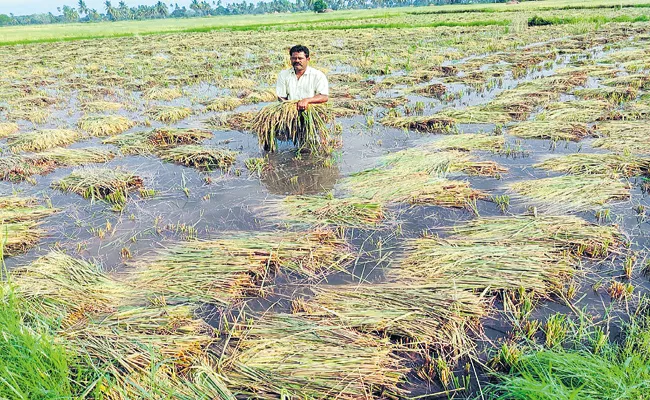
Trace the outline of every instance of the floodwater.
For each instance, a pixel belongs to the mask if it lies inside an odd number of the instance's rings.
[[[246,158],[263,156],[254,135],[236,131],[212,130],[214,137],[206,142],[240,152],[237,163],[229,172],[202,173],[194,169],[163,162],[154,156],[121,156],[105,164],[110,168],[118,167],[135,172],[143,178],[147,188],[156,189],[154,198],[142,199],[133,194],[122,213],[111,211],[109,205],[101,202],[92,203],[72,193],[64,193],[48,188],[52,182],[69,174],[73,168],[61,168],[45,176],[37,176],[35,185],[0,182],[0,193],[7,194],[14,192],[46,199],[62,211],[45,219],[42,226],[49,234],[38,245],[25,254],[7,259],[8,268],[27,263],[56,246],[85,258],[95,258],[109,270],[118,273],[126,268],[121,252],[127,248],[134,259],[191,237],[206,239],[218,237],[228,232],[249,232],[275,229],[274,223],[264,218],[261,208],[269,200],[280,199],[289,194],[320,194],[330,192],[340,195],[337,183],[342,177],[377,165],[384,154],[438,140],[441,136],[391,129],[378,124],[368,127],[364,117],[338,118],[342,126],[342,147],[337,153],[335,166],[326,167],[306,156],[299,160],[287,145],[280,153],[269,155],[269,168],[258,176],[247,171],[243,163]],[[422,235],[423,230],[445,236],[445,229],[476,217],[475,211],[431,206],[412,206],[402,204],[389,207],[390,215],[379,229],[348,229],[345,234],[359,256],[347,271],[319,279],[318,285],[382,281],[385,272],[402,254],[404,240]],[[592,148],[589,139],[576,143],[517,139],[506,134],[507,141],[524,152],[513,157],[485,152],[479,154],[481,159],[496,161],[510,170],[499,178],[451,176],[471,181],[472,187],[497,195],[506,193],[506,185],[515,181],[551,176],[546,172],[531,166],[550,154],[601,151]],[[549,65],[516,80],[509,74],[501,78],[500,85],[481,91],[458,84],[450,85],[451,90],[465,93],[460,98],[447,102],[420,96],[409,96],[409,100],[425,102],[427,115],[449,106],[459,108],[487,103],[504,90],[533,79],[551,75],[558,69],[570,65],[571,55],[561,55]],[[650,245],[650,221],[638,219],[634,205],[643,205],[650,209],[650,196],[634,185],[631,200],[610,205],[613,220],[628,236],[631,250],[645,251]],[[596,315],[603,315],[611,302],[608,295],[589,289],[596,281],[622,275],[622,257],[612,257],[596,264],[585,263],[581,297],[573,306],[579,309],[585,307]],[[247,307],[256,310],[289,311],[291,297],[309,294],[309,283],[290,277],[281,277],[271,283],[272,295],[248,301]],[[507,337],[511,328],[498,313],[484,321],[484,329],[493,344]],[[413,375],[406,387],[414,396],[442,392],[440,387],[432,386]],[[568,307],[551,299],[541,302],[534,314],[542,319],[557,311],[569,312]],[[175,126],[208,128],[202,123],[216,113],[205,113],[188,118]],[[480,216],[501,215],[498,205],[481,199],[476,205]],[[224,93],[219,88],[201,85],[194,88],[199,96],[207,98]],[[461,125],[459,130],[466,133],[491,132],[496,126],[487,125]],[[650,289],[647,279],[638,270],[631,282],[639,291]],[[528,205],[512,200],[508,212],[514,214],[526,213]],[[79,117],[79,111],[60,110],[55,116],[62,120]],[[582,53],[596,59],[608,54],[601,47]],[[70,147],[101,146],[101,139],[90,139]],[[105,229],[108,223],[115,230],[100,238],[97,229]],[[597,223],[593,213],[579,213],[581,217]],[[473,379],[474,384],[486,378],[479,373]],[[171,103],[192,105],[186,98]],[[147,130],[152,128],[136,127],[129,131]],[[377,117],[386,110],[376,110]],[[381,93],[389,97],[393,92]]]

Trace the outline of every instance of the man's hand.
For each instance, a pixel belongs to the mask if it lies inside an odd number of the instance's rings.
[[[297,104],[297,109],[301,111],[306,110],[309,104],[309,100],[307,99],[301,99]]]

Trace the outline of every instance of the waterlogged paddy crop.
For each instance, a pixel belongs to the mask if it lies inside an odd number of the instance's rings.
[[[167,398],[190,399],[341,399],[450,397],[461,398],[549,398],[542,388],[552,386],[561,399],[576,393],[598,399],[599,386],[617,398],[645,398],[646,356],[650,218],[650,94],[647,76],[650,71],[650,6],[635,2],[570,5],[557,1],[528,5],[397,9],[392,13],[364,12],[305,18],[305,24],[286,23],[221,26],[152,35],[36,43],[0,46],[0,233],[2,262],[0,360],[0,396],[112,399]],[[278,71],[288,66],[287,48],[299,41],[313,49],[312,64],[328,74],[332,100],[295,122],[292,104],[276,105],[273,88]],[[627,334],[624,341],[611,341],[621,328]],[[40,373],[57,379],[36,380]]]

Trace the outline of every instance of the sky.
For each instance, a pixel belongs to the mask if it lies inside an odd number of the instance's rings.
[[[7,14],[22,15],[38,13],[44,13],[51,12],[58,15],[57,8],[65,4],[77,8],[78,0],[0,0],[0,14]],[[87,7],[96,9],[100,12],[104,12],[105,9],[104,4],[105,0],[85,0]],[[125,0],[126,4],[131,7],[140,4],[151,5],[155,4],[158,0]],[[175,3],[182,5],[189,6],[190,0],[163,0],[166,4]],[[117,6],[120,0],[112,0],[113,6]]]

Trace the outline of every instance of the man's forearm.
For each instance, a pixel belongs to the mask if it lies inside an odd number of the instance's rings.
[[[324,103],[328,101],[328,95],[318,94],[310,98],[306,98],[307,102],[310,104],[319,104]]]

